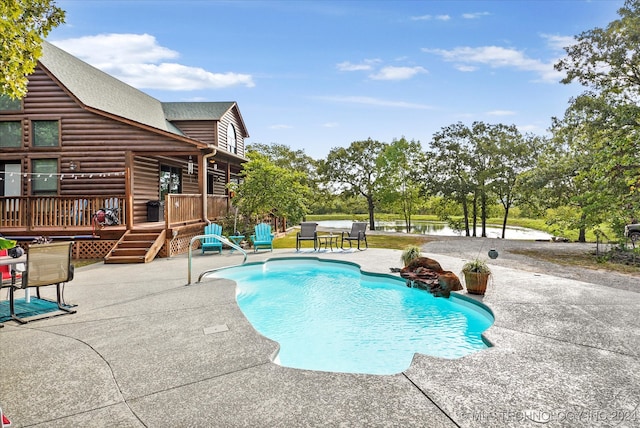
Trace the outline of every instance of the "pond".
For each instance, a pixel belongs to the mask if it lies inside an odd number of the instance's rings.
[[[452,229],[444,222],[420,221],[414,221],[412,225],[410,233],[441,236],[464,236],[464,231],[460,232]],[[550,240],[553,236],[542,231],[527,228],[507,226],[505,233],[505,239],[522,240]],[[376,221],[376,230],[380,231],[406,233],[406,228],[403,221]],[[330,221],[318,221],[318,226],[325,228],[333,228],[346,230],[350,230],[352,222],[351,220],[332,220]],[[502,228],[498,226],[492,225],[486,227],[487,237],[492,238],[501,238],[502,234]],[[481,236],[481,228],[479,225],[476,230],[476,236]]]

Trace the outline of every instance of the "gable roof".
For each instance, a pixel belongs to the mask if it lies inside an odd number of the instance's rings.
[[[164,113],[166,118],[171,121],[180,120],[220,120],[224,114],[232,108],[235,104],[235,102],[164,102],[162,105],[164,109]]]
[[[221,120],[223,116],[235,108],[242,128],[242,134],[245,138],[249,136],[246,127],[238,109],[236,102],[228,101],[226,102],[162,102],[166,118],[170,121],[193,120],[206,120],[217,121]]]
[[[40,63],[85,106],[149,126],[164,131],[183,136],[182,132],[166,120],[161,102],[137,89],[92,66],[48,42],[43,41]]]

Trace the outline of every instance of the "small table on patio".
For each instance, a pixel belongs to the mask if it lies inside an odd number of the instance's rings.
[[[230,241],[239,246],[240,242],[246,237],[243,235],[232,235],[228,237]],[[235,248],[231,246],[230,253],[233,253],[235,250]]]
[[[338,235],[335,235],[331,233],[332,234],[324,235],[318,235],[318,250],[320,250],[324,243],[325,250],[329,249],[333,252],[333,245],[335,242],[336,251],[338,248],[337,244],[338,242]]]

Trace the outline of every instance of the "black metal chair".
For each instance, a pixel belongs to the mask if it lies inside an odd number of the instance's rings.
[[[12,319],[23,324],[33,320],[74,313],[77,312],[63,302],[62,290],[63,284],[72,280],[74,275],[74,267],[71,263],[73,242],[59,242],[46,244],[30,245],[27,254],[26,269],[22,274],[22,280],[20,285],[10,288],[10,314]],[[40,299],[40,287],[56,284],[56,302],[60,311],[35,318],[22,318],[15,315],[14,294],[15,290],[19,288],[24,289],[32,287],[36,287],[37,298]]]
[[[368,248],[368,244],[366,236],[366,230],[368,223],[364,222],[354,222],[350,232],[342,232],[341,237],[341,249],[345,250],[344,249],[344,240],[348,241],[349,245],[349,248],[352,248],[352,241],[357,241],[357,249],[361,250],[360,246],[360,242],[364,240],[365,248]]]
[[[316,251],[318,243],[317,236],[317,230],[316,232],[317,223],[313,222],[301,222],[301,228],[296,237],[296,251],[300,251],[300,242],[305,241],[312,240],[314,244],[314,251]]]

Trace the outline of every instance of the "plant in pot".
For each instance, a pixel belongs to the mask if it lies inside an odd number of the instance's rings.
[[[463,275],[464,275],[467,292],[471,294],[475,294],[484,295],[487,287],[487,284],[491,275],[491,270],[484,260],[479,259],[475,259],[467,262],[463,265],[462,270]]]
[[[412,261],[420,257],[420,251],[421,253],[420,247],[414,245],[410,245],[406,247],[405,248],[401,255],[401,260],[406,268]]]

